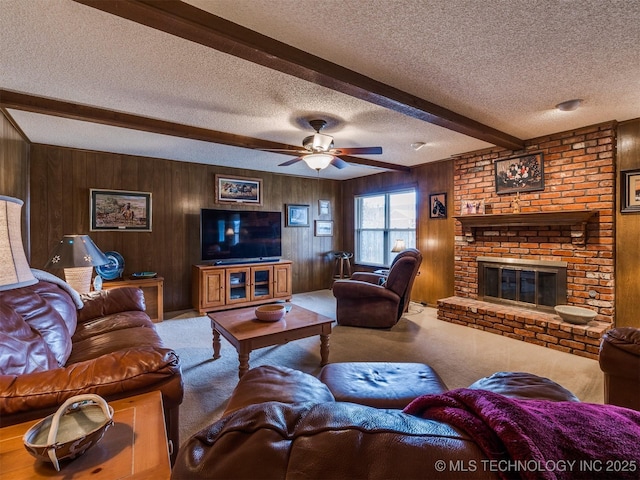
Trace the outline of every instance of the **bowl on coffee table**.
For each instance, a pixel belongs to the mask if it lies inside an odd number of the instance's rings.
[[[281,320],[284,316],[286,312],[286,308],[285,305],[273,304],[263,305],[256,307],[255,312],[256,318],[261,321],[268,322],[275,322]]]

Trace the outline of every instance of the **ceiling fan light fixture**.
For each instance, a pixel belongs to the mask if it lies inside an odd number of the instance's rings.
[[[319,171],[329,166],[329,165],[333,159],[333,155],[321,153],[317,154],[307,155],[303,157],[304,162],[311,168]]]
[[[557,109],[561,111],[573,111],[575,110],[582,104],[583,100],[581,99],[574,99],[566,101],[560,103],[556,105],[556,109]]]
[[[313,136],[312,150],[317,151],[324,152],[330,149],[333,143],[333,137],[325,134],[316,133]]]

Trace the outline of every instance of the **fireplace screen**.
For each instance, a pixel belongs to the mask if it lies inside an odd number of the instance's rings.
[[[560,304],[566,304],[566,262],[562,262],[484,257],[478,257],[478,299],[498,303],[513,304],[528,308],[552,311],[554,306]]]

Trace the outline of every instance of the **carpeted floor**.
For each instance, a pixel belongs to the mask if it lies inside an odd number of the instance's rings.
[[[603,376],[596,361],[530,344],[489,333],[437,320],[435,309],[412,303],[408,312],[391,330],[382,330],[348,327],[335,325],[330,340],[330,362],[361,361],[409,361],[429,364],[438,372],[449,388],[466,387],[478,379],[499,371],[525,371],[549,378],[568,388],[584,402],[603,403]],[[237,381],[238,361],[236,350],[223,338],[220,359],[212,360],[212,336],[209,318],[194,311],[184,313],[155,325],[165,344],[176,350],[181,360],[185,386],[185,398],[181,408],[181,442],[220,417]],[[251,352],[250,367],[268,364],[288,366],[315,375],[320,371],[319,337],[311,337],[279,346],[265,348]],[[329,289],[294,295],[293,303],[330,317],[335,318],[335,299]]]

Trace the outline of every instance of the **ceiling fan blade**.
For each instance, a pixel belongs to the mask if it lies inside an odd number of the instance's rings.
[[[257,150],[275,153],[279,153],[298,154],[306,154],[310,153],[310,152],[306,150],[296,149],[259,149]]]
[[[382,147],[357,147],[353,148],[341,148],[333,149],[329,152],[337,155],[367,155],[382,154]]]
[[[301,157],[297,157],[293,159],[280,164],[277,166],[289,166],[294,164],[304,159]]]
[[[338,157],[334,157],[330,164],[339,169],[342,169],[348,166],[349,164],[343,160]]]

